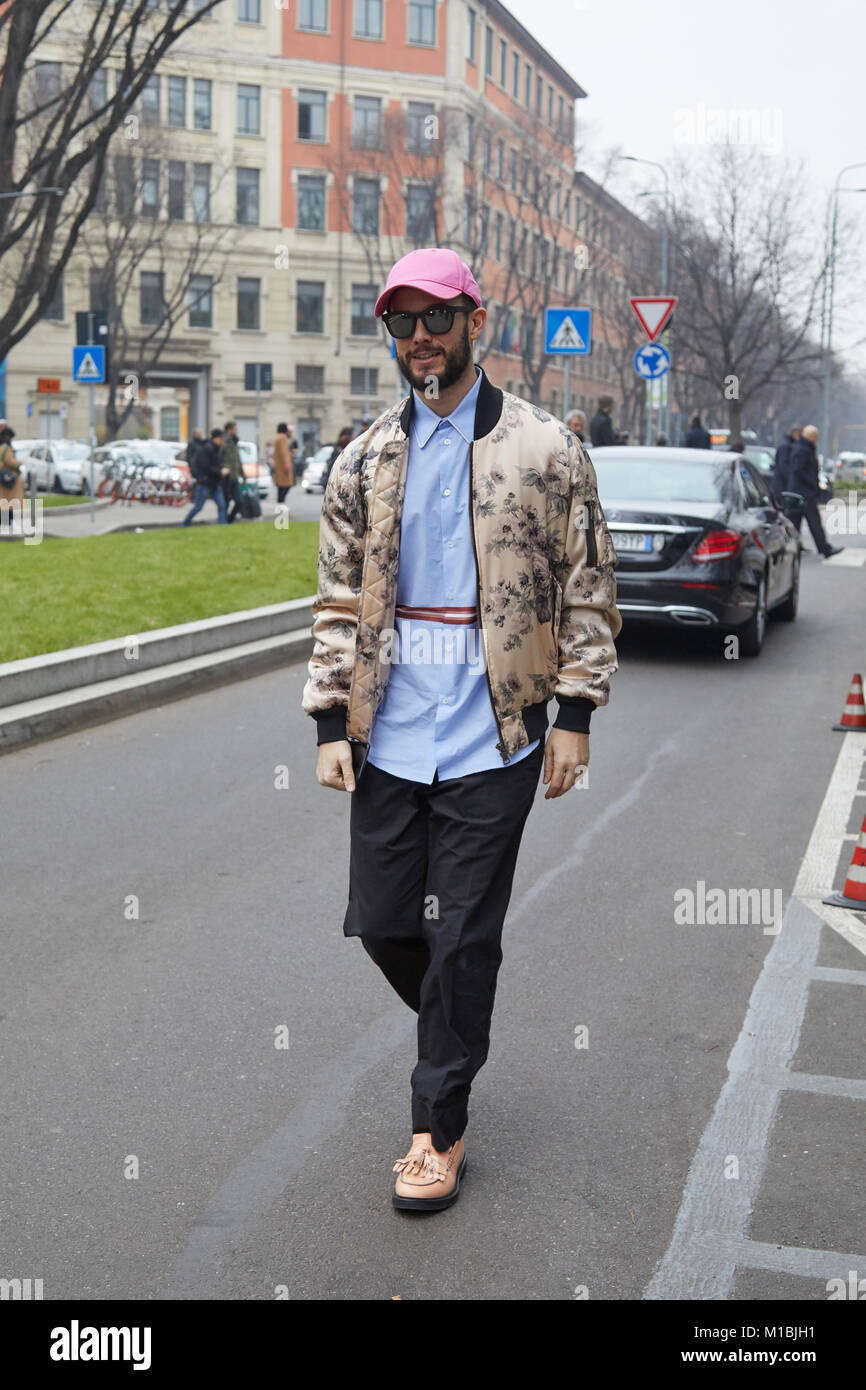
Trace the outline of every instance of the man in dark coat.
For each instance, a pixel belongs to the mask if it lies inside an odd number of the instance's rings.
[[[612,397],[607,395],[599,397],[599,407],[590,424],[590,438],[592,446],[613,446],[617,442],[610,412],[614,403]]]
[[[801,429],[800,425],[794,425],[778,446],[776,452],[773,471],[773,489],[779,497],[783,491],[789,490],[790,470],[794,446],[800,441]]]
[[[800,494],[805,499],[805,516],[817,550],[826,558],[839,553],[843,548],[830,546],[824,531],[818,507],[818,465],[816,447],[819,431],[815,425],[807,425],[801,432],[801,438],[792,448],[788,473],[789,490]]]
[[[711,438],[709,433],[702,425],[699,413],[695,413],[691,418],[690,428],[685,437],[684,446],[690,448],[711,449]]]
[[[223,431],[214,428],[210,441],[198,440],[188,446],[188,458],[190,469],[195,485],[193,505],[182,524],[188,527],[209,498],[217,504],[219,524],[225,524],[227,520],[226,503],[222,483],[219,450],[223,440]]]

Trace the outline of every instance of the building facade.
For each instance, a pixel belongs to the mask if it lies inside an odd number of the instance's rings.
[[[619,399],[629,258],[647,228],[575,168],[575,110],[585,91],[496,0],[225,0],[173,48],[146,91],[136,124],[115,136],[104,195],[90,218],[49,315],[11,352],[5,365],[7,413],[21,436],[87,436],[88,393],[71,379],[76,310],[104,307],[112,321],[113,411],[107,411],[109,388],[95,388],[99,433],[185,438],[189,430],[236,418],[243,437],[268,441],[283,418],[294,424],[305,453],[334,438],[342,426],[378,413],[405,390],[373,306],[391,262],[414,246],[448,243],[470,262],[482,288],[489,318],[477,354],[492,380],[560,414],[564,410],[562,362],[543,353],[543,309],[548,305],[589,304],[595,311],[593,357],[572,365],[570,403],[585,405],[603,389]],[[83,5],[69,9],[39,58],[51,80],[62,81],[66,58],[79,42]],[[258,426],[244,368],[254,363],[271,364],[273,388],[261,395]],[[51,396],[37,389],[46,376],[61,385]],[[100,84],[119,80],[109,60]]]

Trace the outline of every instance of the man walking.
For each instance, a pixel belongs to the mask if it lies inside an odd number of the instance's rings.
[[[319,784],[352,793],[349,899],[342,932],[359,939],[400,997],[418,1014],[418,1060],[412,1074],[412,1143],[398,1162],[393,1204],[405,1210],[438,1211],[457,1200],[466,1161],[464,1143],[471,1083],[486,1060],[505,918],[519,845],[543,765],[547,799],[568,793],[588,759],[591,710],[607,703],[621,618],[615,605],[614,551],[597,496],[594,466],[566,425],[492,384],[471,358],[487,316],[470,269],[452,250],[434,248],[413,251],[395,264],[375,308],[396,341],[397,365],[410,387],[408,397],[386,411],[339,455],[323,503],[314,644],[302,706],[317,722]],[[556,695],[559,710],[545,745],[549,698]]]
[[[586,423],[585,414],[581,411],[577,410],[572,412],[569,416],[567,423],[568,427],[580,442],[584,444],[584,434]]]
[[[819,553],[828,558],[841,552],[844,547],[832,547],[825,534],[818,507],[818,466],[816,444],[820,433],[815,425],[808,425],[802,429],[800,441],[792,447],[789,469],[789,490],[803,496],[805,503],[804,513],[814,542]]]
[[[614,446],[617,442],[610,412],[614,403],[613,398],[607,394],[599,398],[599,407],[590,424],[591,445],[596,446]]]
[[[702,424],[700,414],[696,412],[692,416],[690,422],[690,428],[686,435],[683,446],[689,448],[711,449],[711,436]]]
[[[219,524],[225,524],[227,520],[225,499],[223,492],[219,455],[224,433],[216,427],[211,433],[210,441],[199,440],[191,442],[188,451],[189,466],[195,483],[193,503],[182,524],[187,527],[209,499],[217,505]]]
[[[238,446],[237,426],[235,421],[230,421],[225,424],[224,438],[219,450],[219,461],[222,478],[222,484],[226,506],[232,502],[232,508],[227,515],[227,522],[232,523],[240,513],[241,507],[243,471]]]

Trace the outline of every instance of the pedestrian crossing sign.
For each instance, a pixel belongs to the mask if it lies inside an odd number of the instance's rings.
[[[73,348],[73,379],[78,383],[91,383],[97,384],[105,382],[105,349],[103,345],[82,345]]]
[[[545,352],[549,354],[580,355],[589,355],[591,351],[591,309],[583,307],[563,308],[548,307],[545,311]]]

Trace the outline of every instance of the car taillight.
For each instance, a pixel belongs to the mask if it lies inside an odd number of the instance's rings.
[[[701,541],[692,553],[691,558],[693,562],[710,562],[734,556],[740,551],[741,537],[738,532],[728,529],[720,529],[709,532]]]

